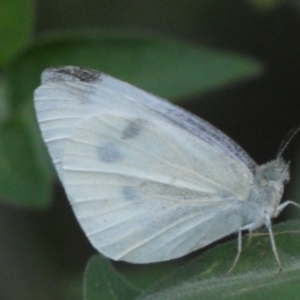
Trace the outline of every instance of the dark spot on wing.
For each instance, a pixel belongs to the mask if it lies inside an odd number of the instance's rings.
[[[139,119],[134,120],[130,121],[123,131],[121,137],[123,139],[130,139],[134,138],[139,135],[142,129],[144,121]]]
[[[78,67],[74,67],[68,66],[66,67],[50,68],[44,71],[42,76],[43,82],[43,83],[48,82],[54,82],[73,81],[77,81],[91,83],[96,81],[100,81],[101,73],[90,69]]]
[[[130,186],[123,186],[122,189],[122,194],[125,199],[129,201],[137,200],[138,196],[137,192],[135,188]]]
[[[111,142],[107,142],[107,143],[100,147],[98,147],[98,153],[100,160],[101,160],[108,163],[112,163],[120,160],[122,156],[118,147],[115,143]]]

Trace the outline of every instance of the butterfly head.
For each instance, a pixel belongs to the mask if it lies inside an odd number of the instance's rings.
[[[288,182],[289,180],[289,163],[287,163],[280,157],[275,160],[268,163],[262,166],[263,174],[264,177],[268,180],[272,182],[280,182],[284,184]]]

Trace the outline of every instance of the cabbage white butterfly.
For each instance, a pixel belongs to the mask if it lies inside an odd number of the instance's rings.
[[[252,231],[264,225],[268,228],[272,247],[277,262],[281,266],[272,232],[271,219],[277,216],[289,204],[297,204],[291,201],[280,203],[285,184],[289,178],[289,165],[280,157],[259,167],[244,150],[219,130],[207,122],[178,107],[122,81],[92,70],[76,67],[60,67],[45,70],[42,74],[42,85],[36,89],[34,96],[36,114],[43,138],[79,223],[94,247],[101,253],[114,260],[121,260],[133,263],[148,263],[165,261],[183,256],[230,234],[238,232],[238,253],[232,267],[237,263],[241,250],[241,232],[245,230]]]

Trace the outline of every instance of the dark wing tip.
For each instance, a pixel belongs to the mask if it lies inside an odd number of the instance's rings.
[[[49,68],[43,71],[41,78],[42,80],[42,84],[48,83],[51,82],[77,81],[84,82],[88,83],[99,82],[102,74],[101,73],[94,70],[80,67],[69,66],[66,66],[62,67],[55,67]]]

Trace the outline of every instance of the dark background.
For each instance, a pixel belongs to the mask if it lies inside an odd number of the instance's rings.
[[[35,27],[33,38],[52,31],[95,28],[106,30],[110,28],[147,30],[161,33],[192,44],[202,44],[243,54],[255,58],[264,65],[265,71],[260,77],[201,95],[193,95],[181,102],[182,106],[212,123],[231,137],[247,151],[259,164],[274,159],[281,143],[290,129],[299,124],[300,110],[300,86],[299,82],[300,68],[299,58],[300,50],[300,4],[296,1],[207,1],[173,1],[169,0],[155,1],[80,0],[72,1],[37,1]],[[89,244],[79,228],[58,181],[54,187],[54,204],[48,209],[41,212],[26,211],[5,205],[0,205],[0,215],[2,259],[8,267],[0,277],[0,299],[80,299],[82,274],[88,258],[95,252]],[[297,173],[299,137],[295,137],[283,156],[292,161],[293,181],[286,195],[296,201],[299,196],[297,185]],[[289,209],[282,218],[288,218],[294,211]],[[30,253],[39,252],[32,261]],[[31,245],[40,245],[38,251]],[[62,284],[62,278],[69,278]]]

